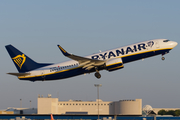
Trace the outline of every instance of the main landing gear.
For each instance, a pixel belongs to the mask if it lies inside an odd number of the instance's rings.
[[[101,74],[99,72],[97,67],[95,67],[96,73],[94,74],[96,78],[100,79],[101,78]]]

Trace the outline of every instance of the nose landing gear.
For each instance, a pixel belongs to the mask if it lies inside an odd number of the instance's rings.
[[[163,55],[166,55],[164,54],[166,53],[162,54],[162,58],[160,59],[165,60],[165,56],[164,58]]]
[[[164,52],[166,53],[162,53],[162,54],[162,58],[160,59],[165,60],[165,56],[164,58],[163,55],[167,54],[168,53],[170,52],[168,51]]]
[[[94,74],[96,78],[100,79],[101,78],[101,74],[99,72],[97,67],[95,67],[96,73]]]

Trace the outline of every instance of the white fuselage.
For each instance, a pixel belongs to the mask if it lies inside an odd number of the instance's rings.
[[[151,40],[142,42],[113,49],[102,52],[101,52],[87,56],[84,57],[87,58],[99,60],[108,61],[112,59],[121,58],[123,63],[123,64],[136,60],[142,59],[144,58],[153,56],[152,54],[156,55],[160,54],[164,54],[175,47],[177,44],[177,42],[166,40],[168,39],[154,39],[156,40]],[[19,77],[19,79],[29,79],[33,81],[39,80],[44,77],[44,80],[50,80],[50,76],[52,76],[52,79],[57,79],[61,79],[69,77],[76,76],[76,74],[73,72],[77,72],[77,75],[90,72],[96,71],[92,69],[88,71],[83,69],[83,67],[84,65],[79,63],[79,62],[74,60],[70,60],[70,61],[63,62],[43,67],[35,70],[29,71],[30,75],[24,76]],[[67,74],[72,74],[72,76],[70,75]],[[64,76],[67,75],[69,76]]]

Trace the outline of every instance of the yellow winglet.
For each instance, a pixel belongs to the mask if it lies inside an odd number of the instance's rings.
[[[71,55],[59,45],[57,45],[63,54],[66,56]]]

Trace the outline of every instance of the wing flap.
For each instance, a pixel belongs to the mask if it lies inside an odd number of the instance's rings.
[[[89,66],[84,69],[89,70],[95,67],[93,66]]]
[[[92,63],[87,64],[82,67],[84,68],[88,68],[86,67],[93,66],[94,65],[93,61]]]

